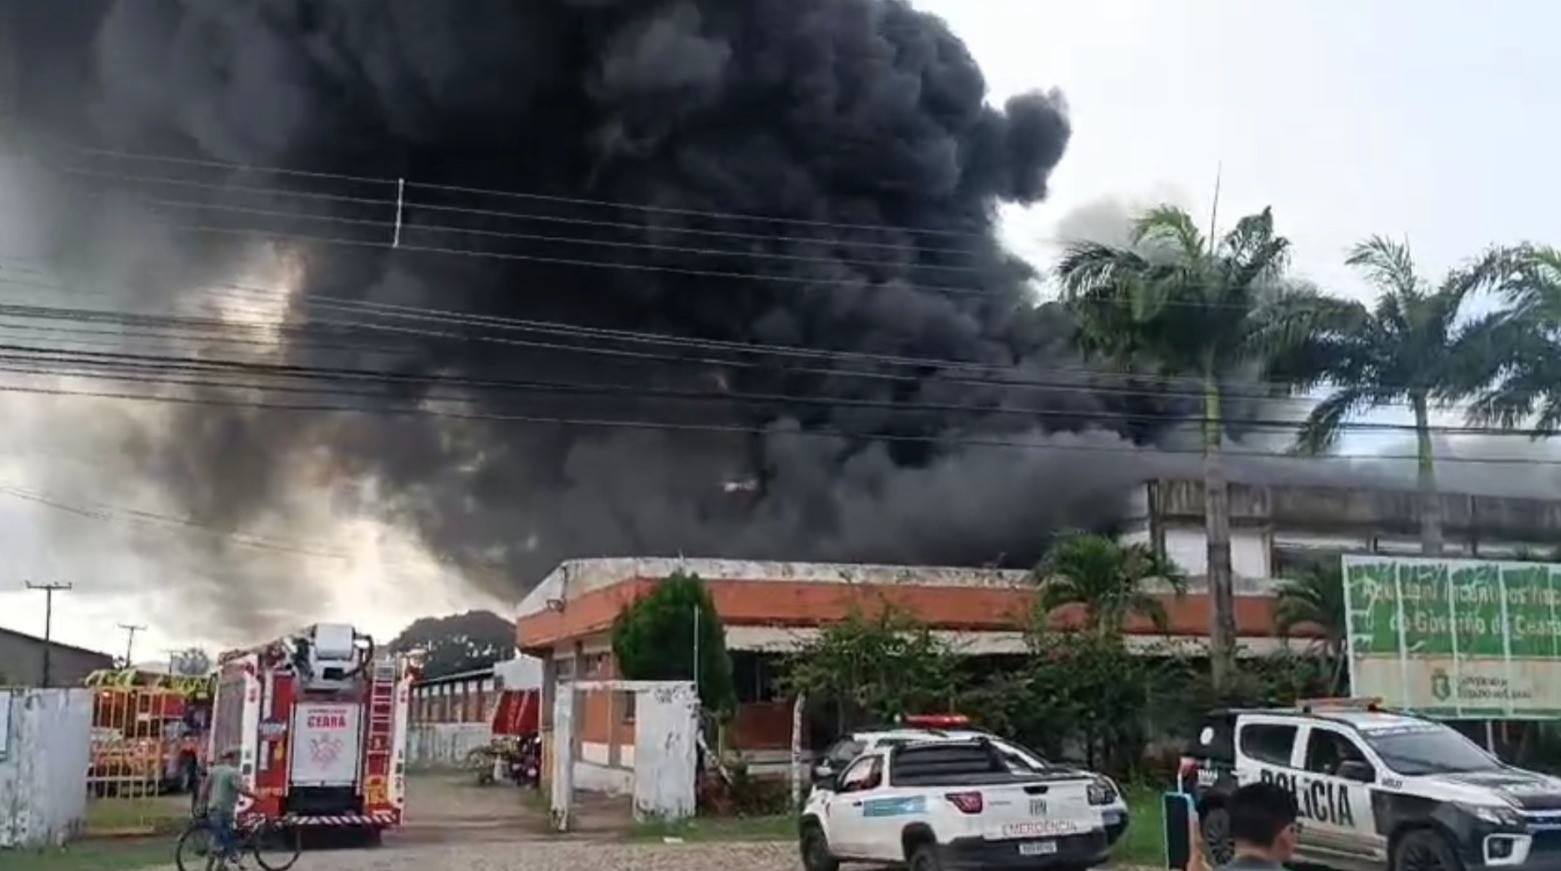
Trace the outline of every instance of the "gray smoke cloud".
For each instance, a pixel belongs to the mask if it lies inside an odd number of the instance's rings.
[[[486,591],[513,598],[564,557],[633,553],[1019,565],[1035,558],[1049,528],[1109,520],[1124,488],[1156,467],[1150,455],[1062,450],[1064,446],[1132,450],[1165,430],[1159,401],[1104,391],[1067,348],[1067,320],[1029,295],[1030,269],[994,241],[995,205],[1039,202],[1070,135],[1061,95],[1037,90],[992,107],[978,66],[941,21],[884,0],[496,3],[152,2],[99,0],[51,10],[15,4],[0,12],[14,41],[13,114],[44,169],[95,172],[49,197],[68,218],[46,245],[51,270],[138,304],[187,303],[242,278],[262,230],[293,237],[286,254],[302,264],[299,291],[280,314],[289,329],[278,352],[288,364],[725,393],[721,400],[496,390],[464,393],[465,412],[738,427],[752,432],[698,432],[196,407],[166,413],[157,425],[122,428],[121,462],[193,518],[232,531],[282,528],[306,465],[339,499],[409,528]],[[375,350],[324,348],[317,330],[343,315],[308,298],[317,295],[679,335],[992,364],[1005,374],[836,359],[805,361],[659,348],[702,361],[650,361],[482,341],[493,332],[456,325],[457,339],[378,332]],[[384,222],[394,208],[321,200],[320,193],[386,200],[388,186],[115,159],[73,151],[80,146],[410,181],[402,243],[482,253],[462,258],[296,241],[299,235],[385,242],[381,227],[298,218],[297,214]],[[247,553],[241,571],[219,537],[198,557],[208,570],[195,589],[240,630],[261,601],[252,579],[286,572],[288,556]],[[427,187],[439,184],[654,206],[650,212],[559,201],[519,201]],[[423,402],[426,390],[386,387],[375,401]],[[742,394],[818,395],[839,404],[752,400]],[[506,237],[504,233],[591,239],[596,245]],[[555,338],[554,343],[643,350],[643,346]],[[293,219],[232,212],[231,206],[296,214]],[[1015,447],[958,445],[962,439],[1014,443]],[[177,225],[240,231],[190,234]],[[526,213],[528,220],[458,211]]]
[[[1031,296],[1032,269],[1002,249],[992,232],[998,203],[1041,203],[1071,133],[1062,96],[1039,90],[991,106],[979,66],[944,23],[893,0],[401,0],[348,4],[309,0],[76,0],[0,5],[4,117],[40,187],[0,208],[34,230],[29,249],[55,279],[137,311],[233,304],[232,284],[288,286],[294,295],[268,304],[275,346],[246,352],[266,362],[431,375],[612,385],[635,393],[468,389],[455,407],[479,417],[564,417],[734,428],[725,432],[558,426],[509,421],[188,406],[157,411],[102,406],[79,447],[96,465],[58,480],[76,493],[155,497],[213,530],[319,539],[321,510],[371,514],[414,534],[485,593],[511,600],[564,558],[621,554],[1029,565],[1055,528],[1109,523],[1133,482],[1197,467],[1147,447],[1179,439],[1171,419],[1193,412],[1185,397],[1124,395],[1069,351],[1067,318]],[[318,589],[300,554],[244,549],[216,536],[159,554],[190,569],[160,579],[202,607],[193,620],[236,635],[306,618]],[[324,305],[319,296],[693,337],[962,361],[1003,368],[975,379],[955,366],[777,358],[389,320]],[[397,213],[395,184],[114,158],[81,147],[407,181],[405,209]],[[274,384],[264,389],[143,385],[158,393],[265,402],[299,401]],[[332,404],[406,406],[453,394],[401,384]],[[233,343],[182,338],[165,351],[234,358]],[[580,348],[674,354],[676,361],[582,352]],[[750,398],[754,394],[822,396],[828,404]],[[449,187],[526,192],[553,199],[516,199]],[[720,400],[666,397],[665,391],[715,392]],[[385,251],[397,218],[403,251]]]

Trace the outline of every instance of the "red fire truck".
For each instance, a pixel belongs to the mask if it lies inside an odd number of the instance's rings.
[[[284,817],[296,825],[354,828],[374,837],[401,824],[405,800],[405,754],[410,686],[417,676],[415,663],[405,657],[378,653],[371,639],[348,625],[321,623],[256,648],[225,653],[220,657],[209,748],[213,760],[233,749],[245,782],[259,797],[257,802],[242,801],[239,814]]]

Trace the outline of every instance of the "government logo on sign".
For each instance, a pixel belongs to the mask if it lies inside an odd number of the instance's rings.
[[[1451,681],[1445,670],[1439,668],[1434,670],[1431,676],[1431,690],[1433,697],[1439,701],[1447,701],[1452,695]]]

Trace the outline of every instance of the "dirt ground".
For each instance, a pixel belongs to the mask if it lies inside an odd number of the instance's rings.
[[[626,843],[623,838],[634,830],[627,800],[581,794],[573,811],[570,835],[551,834],[547,811],[538,793],[503,785],[478,786],[470,775],[424,774],[411,779],[408,789],[408,806],[403,829],[387,835],[382,847],[370,849],[306,849],[295,871],[423,871],[446,868],[467,871],[727,871],[801,871],[794,843],[666,843],[655,839]],[[174,871],[171,864],[144,871]]]
[[[408,804],[402,829],[386,840],[401,844],[531,840],[539,838],[559,839],[551,830],[548,810],[540,793],[500,783],[481,787],[470,774],[426,774],[411,778],[408,787]],[[633,828],[629,799],[579,793],[571,817],[571,837],[588,838],[619,837]]]

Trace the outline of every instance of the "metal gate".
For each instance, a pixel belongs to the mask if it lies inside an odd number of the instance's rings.
[[[89,803],[88,828],[96,833],[121,833],[174,828],[187,818],[192,804],[190,794],[198,785],[205,753],[206,728],[209,723],[209,682],[151,678],[132,672],[98,672],[86,680],[94,695],[87,784]]]

